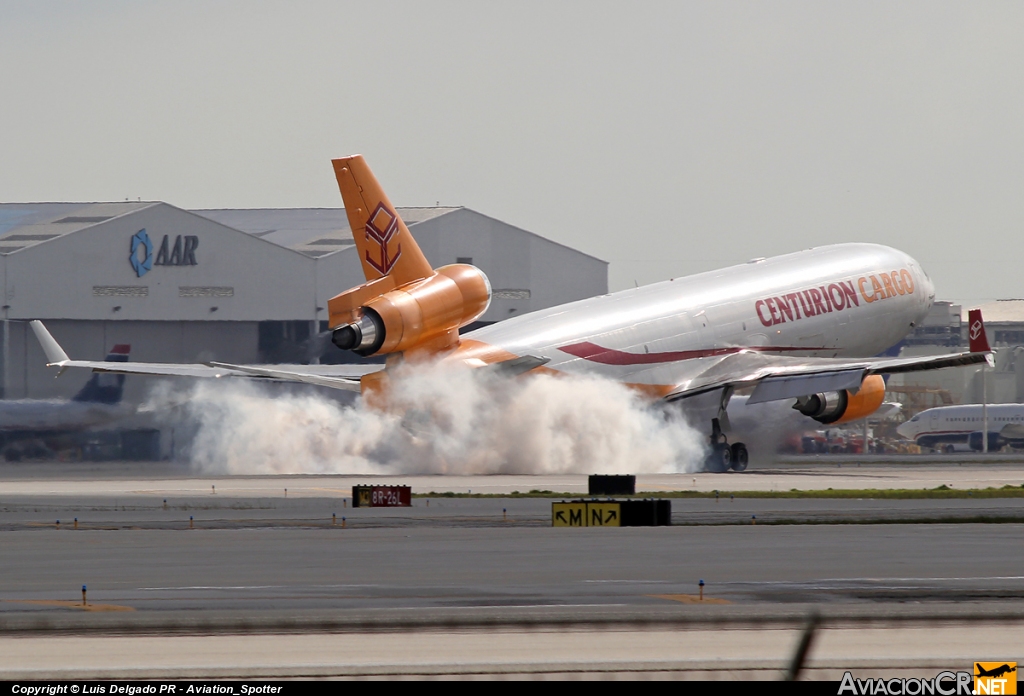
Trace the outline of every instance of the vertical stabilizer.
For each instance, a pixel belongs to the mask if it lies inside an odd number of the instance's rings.
[[[432,276],[433,270],[361,155],[332,160],[348,219],[367,281],[389,276],[399,285]]]
[[[969,350],[973,353],[991,351],[987,337],[983,321],[982,314],[980,309],[973,309],[969,311],[968,333],[969,337]]]

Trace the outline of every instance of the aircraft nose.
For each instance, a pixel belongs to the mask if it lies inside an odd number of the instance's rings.
[[[906,439],[913,439],[910,434],[910,425],[909,421],[899,425],[896,429],[898,434]]]
[[[932,280],[922,266],[920,267],[919,280],[924,291],[924,295],[931,300],[934,300],[935,296],[935,288]]]

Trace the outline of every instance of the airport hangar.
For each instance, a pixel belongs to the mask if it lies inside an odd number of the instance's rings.
[[[344,209],[232,209],[187,211],[163,202],[0,204],[0,286],[4,291],[0,375],[3,399],[72,397],[89,376],[72,371],[56,379],[26,321],[41,318],[72,358],[101,360],[114,343],[131,344],[131,360],[159,362],[295,363],[360,361],[359,357],[331,345],[327,331],[327,299],[365,281]],[[398,208],[433,267],[456,262],[474,263],[488,275],[493,289],[492,303],[480,321],[487,323],[607,292],[607,262],[464,207]],[[131,377],[126,383],[125,400],[141,403],[154,380]]]

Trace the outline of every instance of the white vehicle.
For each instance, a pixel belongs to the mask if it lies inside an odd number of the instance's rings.
[[[480,317],[489,305],[492,287],[481,270],[463,263],[432,269],[361,155],[332,161],[367,282],[331,298],[329,308],[334,344],[362,355],[388,355],[385,369],[364,366],[348,375],[338,373],[346,366],[308,366],[301,370],[229,364],[187,365],[130,364],[118,370],[135,373],[204,376],[242,376],[295,381],[363,392],[370,401],[386,407],[387,386],[401,361],[445,363],[515,375],[530,373],[594,373],[620,381],[658,400],[712,404],[707,419],[711,445],[706,467],[713,472],[746,468],[749,453],[742,443],[729,444],[720,426],[730,398],[736,390],[751,389],[748,404],[790,399],[801,414],[824,424],[848,422],[870,415],[884,403],[883,374],[943,368],[987,361],[983,351],[928,357],[875,357],[898,342],[926,315],[934,299],[933,284],[918,262],[901,251],[875,244],[830,245],[583,300],[513,318],[461,335],[458,330]],[[70,360],[38,322],[32,323],[51,365],[109,370],[103,363]],[[636,203],[640,226],[657,223],[660,212]]]
[[[896,431],[906,439],[912,440],[922,447],[940,450],[951,453],[955,451],[982,451],[985,428],[985,416],[981,403],[968,405],[946,406],[925,410],[899,426]],[[1005,446],[1024,449],[1024,404],[989,404],[987,408],[987,429],[989,441],[989,451],[995,451]]]

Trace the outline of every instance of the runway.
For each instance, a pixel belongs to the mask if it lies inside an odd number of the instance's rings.
[[[827,620],[810,658],[812,674],[835,679],[852,666],[869,673],[932,675],[940,668],[966,669],[972,659],[1014,659],[1007,651],[1024,625],[1024,562],[1017,551],[1024,528],[1024,498],[886,499],[770,498],[674,499],[671,528],[550,528],[550,497],[417,497],[410,509],[351,509],[351,484],[387,481],[438,492],[585,491],[587,477],[205,477],[166,465],[61,466],[0,469],[0,527],[5,555],[0,574],[0,678],[71,676],[430,676],[775,677],[783,670],[808,616],[815,611]],[[770,490],[800,478],[803,489],[855,480],[860,488],[1020,485],[1024,465],[1008,463],[918,466],[786,464],[766,474],[639,476],[638,489],[686,490],[736,481],[737,490]],[[88,606],[81,608],[81,585],[88,585]]]
[[[939,601],[980,601],[1024,598],[1024,561],[1016,551],[1024,528],[1022,524],[966,525],[842,525],[726,526],[606,529],[527,528],[241,529],[161,531],[26,531],[6,534],[0,578],[0,612],[64,612],[64,607],[32,602],[78,601],[80,585],[88,584],[90,601],[139,611],[198,610],[361,610],[365,609],[607,605],[657,607],[679,603],[672,595],[697,595],[699,579],[705,580],[705,597],[737,603]]]
[[[110,679],[115,678],[300,678],[304,677],[381,678],[686,679],[779,679],[802,633],[798,627],[738,627],[673,630],[490,629],[486,630],[219,636],[0,637],[0,677],[8,680],[46,678]],[[859,678],[932,677],[941,670],[970,670],[978,657],[1012,661],[1020,657],[1009,646],[1017,645],[1024,622],[966,632],[948,625],[877,628],[823,628],[815,638],[814,653],[804,671],[806,678],[839,680],[848,669]]]
[[[281,496],[248,498],[217,494],[160,497],[135,493],[116,496],[107,495],[3,496],[0,500],[0,531],[27,531],[59,528],[65,532],[113,530],[186,530],[191,526],[204,530],[226,530],[286,528],[326,529],[341,526],[352,529],[389,528],[550,527],[553,502],[561,498],[496,497],[476,498],[416,497],[408,508],[350,508],[350,498]],[[947,499],[821,498],[754,498],[725,495],[718,498],[672,498],[672,525],[876,524],[881,523],[990,522],[1024,522],[1024,497],[1003,498],[971,497]]]
[[[334,498],[350,497],[352,485],[372,483],[410,485],[415,493],[444,492],[500,495],[537,490],[582,494],[587,492],[587,475],[360,475],[322,474],[267,476],[224,476],[196,471],[185,464],[162,462],[124,462],[102,463],[78,462],[74,463],[0,464],[0,500],[4,496],[39,495],[43,496],[82,495],[203,496],[215,490],[217,495],[249,498],[266,497],[303,496]],[[791,490],[933,488],[944,485],[960,489],[1024,485],[1024,458],[1000,455],[990,460],[938,458],[922,461],[908,455],[899,460],[852,460],[846,455],[834,457],[812,457],[748,469],[744,473],[637,474],[637,491],[659,492],[680,491],[786,491]]]

